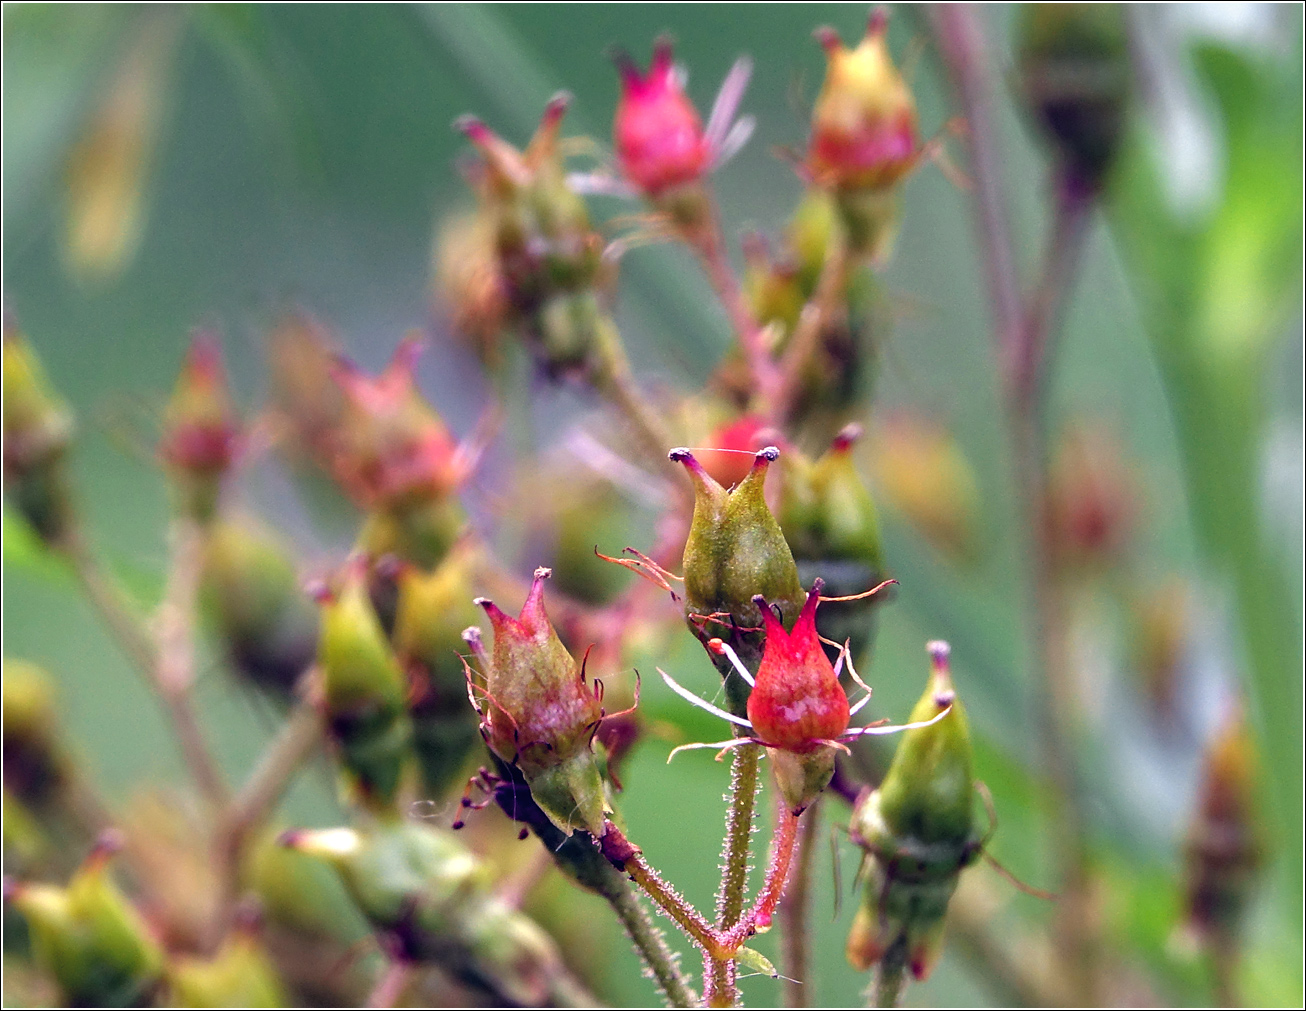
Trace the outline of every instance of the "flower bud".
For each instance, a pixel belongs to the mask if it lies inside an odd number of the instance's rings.
[[[880,425],[872,444],[872,463],[876,486],[886,501],[906,517],[922,536],[947,557],[957,561],[972,558],[977,548],[975,531],[979,494],[975,474],[956,440],[946,428],[934,419],[911,414],[897,414]]]
[[[517,314],[530,315],[552,294],[591,288],[599,278],[603,240],[592,228],[584,202],[567,184],[558,145],[561,122],[571,100],[567,93],[559,93],[547,105],[536,133],[524,153],[517,150],[472,116],[461,117],[455,125],[477,148],[483,159],[475,180],[484,216],[491,222],[498,259],[498,272],[510,303]]]
[[[3,780],[5,790],[27,805],[40,808],[54,800],[68,783],[69,771],[68,760],[59,741],[53,686],[46,672],[35,664],[19,660],[5,660],[3,664],[3,734]]]
[[[453,217],[442,227],[436,243],[434,288],[441,306],[453,325],[453,331],[475,351],[483,366],[496,368],[502,363],[502,350],[499,340],[512,312],[506,281],[502,274],[496,248],[493,221],[482,213]]]
[[[533,922],[500,902],[490,891],[489,873],[473,854],[448,835],[420,824],[387,820],[362,833],[350,828],[290,831],[282,836],[283,845],[321,858],[334,867],[355,903],[396,957],[414,961],[434,961],[461,982],[488,992],[490,1003],[507,1006],[571,1006],[581,996],[563,967],[553,943]]]
[[[290,312],[281,319],[268,337],[269,371],[277,418],[289,438],[284,441],[296,456],[307,456],[325,471],[332,471],[331,434],[339,423],[345,407],[344,394],[335,379],[338,357],[338,343],[325,327],[303,312]]]
[[[289,998],[260,940],[257,916],[242,915],[217,954],[211,960],[188,956],[177,956],[168,967],[168,978],[172,1007],[218,1007],[273,1008],[286,1006]]]
[[[883,327],[883,300],[877,293],[875,274],[862,268],[848,271],[842,292],[821,316],[819,340],[805,358],[787,420],[787,430],[809,438],[831,438],[849,414],[869,397],[876,358],[878,330]],[[776,335],[774,353],[781,356],[788,350],[804,309],[814,297],[831,245],[844,230],[834,195],[822,189],[809,186],[786,228],[782,243],[773,251],[760,236],[754,235],[745,248],[747,267],[745,286],[756,320]],[[752,394],[747,370],[740,369],[738,379],[728,373],[729,391],[745,403]]]
[[[670,40],[664,37],[656,41],[647,75],[641,73],[628,54],[618,51],[615,55],[621,82],[621,93],[614,120],[613,135],[617,164],[623,176],[648,197],[655,199],[668,189],[696,182],[706,173],[712,160],[712,153],[706,139],[701,119],[684,91],[683,81],[674,64]]]
[[[318,654],[326,714],[330,731],[338,746],[342,764],[360,801],[384,808],[393,803],[411,753],[411,725],[406,708],[407,683],[385,637],[368,596],[364,559],[357,556],[346,565],[340,593],[323,601]]]
[[[813,463],[796,452],[785,457],[779,521],[797,562],[801,578],[813,579],[820,573],[835,596],[850,595],[882,581],[884,572],[877,512],[871,494],[854,461],[852,448],[861,435],[860,425],[850,424],[841,431],[825,454]],[[823,636],[839,643],[852,639],[854,655],[869,643],[874,612],[882,601],[876,595],[818,615],[817,626]]]
[[[1232,959],[1238,952],[1245,915],[1265,854],[1256,811],[1255,796],[1257,775],[1254,742],[1242,711],[1235,708],[1208,744],[1195,810],[1186,841],[1184,887],[1187,927],[1216,958]]]
[[[852,252],[879,258],[885,257],[897,226],[897,184],[918,164],[921,153],[914,96],[893,62],[888,49],[886,15],[879,8],[872,13],[865,36],[855,49],[847,49],[832,28],[819,29],[817,36],[827,54],[827,74],[813,112],[806,171],[813,184],[835,192]]]
[[[705,643],[716,637],[729,642],[749,670],[755,670],[762,659],[762,615],[754,598],[759,595],[781,610],[781,624],[791,626],[803,605],[804,595],[792,553],[762,494],[768,465],[780,456],[775,446],[756,453],[750,471],[739,484],[727,492],[686,448],[673,450],[669,458],[685,465],[695,488],[695,506],[683,562],[686,597],[686,618],[692,631]],[[727,700],[735,715],[743,715],[749,688],[727,659],[708,650],[725,681]]]
[[[463,477],[456,455],[456,444],[442,420],[416,388],[412,371],[423,347],[419,339],[411,335],[400,343],[389,366],[379,377],[368,376],[346,359],[338,359],[334,374],[344,396],[344,409],[333,438],[333,469],[342,486],[361,507],[395,509],[440,498],[456,490]]]
[[[239,424],[229,393],[218,340],[215,334],[201,330],[194,336],[171,399],[165,411],[163,435],[159,447],[159,456],[172,476],[178,496],[178,507],[184,514],[202,522],[210,521],[216,508],[221,481],[230,467],[238,448]]]
[[[947,643],[930,643],[933,669],[929,685],[910,715],[911,722],[927,722],[951,705],[951,711],[937,723],[905,731],[883,783],[856,808],[851,827],[852,838],[865,850],[866,882],[864,896],[848,940],[847,955],[850,963],[861,972],[878,962],[895,942],[904,941],[912,974],[919,980],[927,977],[940,951],[947,906],[962,870],[978,856],[980,847],[973,816],[972,755],[966,713],[955,693],[949,673]]]
[[[781,795],[794,814],[801,813],[827,786],[834,772],[835,743],[847,729],[850,716],[848,699],[816,631],[816,614],[824,584],[817,578],[789,634],[762,596],[755,597],[766,631],[765,648],[747,704],[747,714],[757,737],[769,750]]]
[[[1101,185],[1119,146],[1131,86],[1128,38],[1123,8],[1115,4],[1061,3],[1028,4],[1019,10],[1017,33],[1020,87],[1032,115],[1054,146],[1066,172],[1078,183],[1095,192]]]
[[[1048,538],[1057,561],[1063,569],[1082,571],[1100,570],[1118,560],[1126,548],[1138,507],[1135,479],[1125,462],[1118,442],[1104,429],[1081,426],[1069,431],[1063,436],[1050,469],[1047,496]]]
[[[463,771],[477,738],[477,721],[468,704],[464,670],[459,654],[465,647],[460,633],[479,616],[471,602],[473,573],[480,557],[474,544],[457,545],[435,569],[428,573],[415,566],[404,566],[398,577],[398,603],[393,635],[394,650],[412,685],[410,712],[413,725],[413,746],[423,773],[426,794],[440,797]]]
[[[71,510],[63,457],[71,437],[73,424],[71,413],[54,391],[37,357],[12,318],[6,315],[3,340],[3,468],[5,480],[15,505],[44,541],[55,545],[65,537],[70,520]]]
[[[518,618],[512,618],[486,598],[476,598],[491,620],[494,636],[492,654],[480,654],[484,677],[481,731],[488,745],[504,762],[519,767],[538,805],[563,832],[581,828],[601,836],[606,797],[590,742],[603,716],[599,693],[587,685],[584,664],[578,664],[559,639],[543,608],[543,585],[551,570],[537,568],[532,586]],[[479,644],[479,630],[468,629],[469,640],[475,650]]]
[[[201,579],[202,598],[222,648],[235,672],[279,700],[290,700],[298,680],[315,656],[319,620],[315,608],[303,593],[294,563],[281,543],[251,519],[217,520],[208,536]]]
[[[160,980],[163,955],[138,912],[127,902],[107,874],[107,862],[117,847],[117,836],[105,835],[65,888],[50,885],[5,880],[5,900],[27,919],[36,962],[56,980],[68,1004],[108,1006],[132,1006],[147,1001]]]

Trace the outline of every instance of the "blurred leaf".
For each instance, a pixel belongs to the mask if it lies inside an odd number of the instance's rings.
[[[121,272],[136,249],[144,222],[147,184],[165,114],[181,20],[174,12],[165,11],[139,23],[132,42],[114,72],[90,120],[68,154],[66,237],[68,257],[74,270],[85,277],[110,278]]]
[[[3,20],[4,86],[4,183],[6,228],[38,215],[89,105],[94,100],[98,83],[117,51],[121,37],[139,13],[128,6],[110,5],[70,8],[55,5],[31,4],[6,7]]]
[[[1204,221],[1179,221],[1168,209],[1157,167],[1139,135],[1125,156],[1111,194],[1111,220],[1133,277],[1174,416],[1197,536],[1211,567],[1207,579],[1218,585],[1227,580],[1235,596],[1248,671],[1246,680],[1267,754],[1281,854],[1291,887],[1283,893],[1299,931],[1301,922],[1302,784],[1301,666],[1299,613],[1280,547],[1266,543],[1260,523],[1261,451],[1266,418],[1263,390],[1270,354],[1300,304],[1302,194],[1300,61],[1280,63],[1209,45],[1196,53],[1199,71],[1216,98],[1226,145],[1225,189],[1218,204]]]

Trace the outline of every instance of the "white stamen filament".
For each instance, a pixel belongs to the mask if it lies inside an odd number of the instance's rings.
[[[732,714],[695,695],[681,686],[664,671],[657,667],[659,673],[670,688],[687,701],[694,705],[735,724],[753,729],[750,721]]]
[[[732,647],[720,640],[716,640],[720,643],[720,649],[727,657],[730,660],[736,671],[745,681],[750,687],[755,687],[755,680],[741,661]]]

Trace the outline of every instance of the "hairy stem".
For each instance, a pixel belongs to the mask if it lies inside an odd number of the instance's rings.
[[[730,932],[739,922],[743,913],[749,866],[749,854],[759,780],[761,746],[750,744],[734,748],[732,770],[731,797],[727,815],[722,859],[723,873],[717,896],[717,930],[722,933]],[[731,1006],[737,1001],[734,961],[711,956],[711,951],[705,960],[704,999],[709,1006]]]
[[[637,851],[624,860],[624,870],[664,912],[679,925],[686,935],[710,955],[720,952],[717,935],[710,923],[671,887]]]
[[[820,818],[820,797],[809,808],[800,826],[793,863],[780,908],[782,935],[781,951],[783,972],[786,977],[784,987],[786,1007],[799,1008],[811,1006],[813,999],[813,988],[808,981],[808,920],[811,877],[814,863],[815,845]]]
[[[652,923],[634,891],[624,880],[620,880],[605,896],[658,986],[672,1007],[687,1008],[696,1006],[698,998],[679,969],[677,957],[669,948],[661,931]]]
[[[890,946],[875,969],[871,991],[872,1006],[879,1008],[892,1008],[898,1006],[905,980],[908,960],[907,955],[907,943],[905,935],[900,935]]]
[[[778,806],[776,830],[764,883],[750,913],[731,928],[723,938],[724,947],[731,952],[737,951],[759,928],[769,928],[788,879],[797,838],[800,816],[793,814],[782,801]]]

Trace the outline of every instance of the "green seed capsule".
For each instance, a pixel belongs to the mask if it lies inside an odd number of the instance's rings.
[[[11,318],[4,323],[3,352],[3,459],[4,476],[15,505],[43,540],[51,544],[58,544],[67,534],[72,511],[63,457],[71,438],[73,425],[71,413],[54,391],[38,359],[26,339]]]
[[[1020,9],[1018,23],[1018,59],[1021,87],[1028,105],[1069,172],[1092,191],[1099,188],[1119,146],[1131,86],[1128,39],[1124,12],[1119,4],[1030,4]]]
[[[5,898],[26,918],[31,934],[35,960],[55,979],[69,1004],[101,1006],[133,1006],[147,1001],[162,975],[162,952],[138,913],[122,895],[107,874],[107,862],[117,847],[116,837],[104,837],[65,888],[43,884],[5,881]]]
[[[318,632],[318,613],[302,590],[294,562],[280,542],[251,520],[218,520],[211,529],[206,546],[202,582],[203,601],[223,649],[236,673],[279,700],[290,700],[295,685],[314,657]]]
[[[412,728],[406,709],[407,682],[389,646],[368,597],[362,558],[356,558],[347,565],[344,584],[336,598],[324,601],[318,659],[322,672],[323,691],[330,731],[339,748],[340,759],[358,799],[370,805],[388,806],[393,803],[411,755]]]
[[[449,835],[423,825],[399,821],[384,821],[363,832],[348,828],[294,831],[284,834],[282,843],[332,864],[359,909],[399,956],[416,961],[437,961],[458,979],[486,991],[494,1002],[513,1006],[572,1005],[587,999],[567,974],[551,941],[532,921],[502,904],[491,892],[488,871],[473,854]]]
[[[979,842],[975,832],[971,746],[965,712],[953,688],[947,664],[947,644],[930,643],[934,668],[929,685],[909,717],[912,722],[929,720],[950,707],[948,715],[932,725],[905,732],[882,784],[857,808],[851,828],[853,838],[865,851],[866,887],[848,942],[847,959],[862,972],[875,964],[897,943],[905,944],[909,966],[917,979],[924,979],[932,969],[941,946],[947,906],[963,869],[979,855]]]
[[[684,464],[694,485],[694,517],[685,546],[685,618],[691,630],[703,642],[716,637],[729,643],[749,670],[755,672],[762,659],[762,613],[752,599],[759,595],[780,608],[784,628],[791,629],[806,598],[790,548],[762,493],[768,466],[781,456],[779,450],[770,445],[756,455],[747,476],[729,491],[721,487],[687,449],[672,449],[671,460]],[[725,682],[726,697],[732,711],[743,717],[748,699],[748,686],[725,657],[708,651]]]

